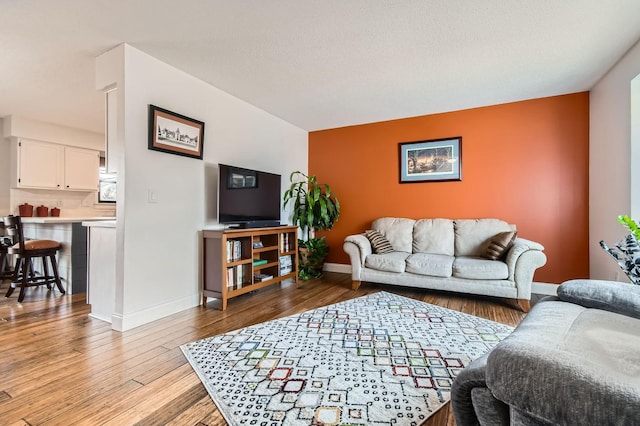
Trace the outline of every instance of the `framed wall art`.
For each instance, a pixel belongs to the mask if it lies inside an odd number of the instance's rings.
[[[148,149],[190,157],[201,159],[203,158],[203,140],[205,123],[170,111],[153,105],[149,105],[149,132]]]
[[[399,143],[399,163],[400,183],[436,182],[441,181],[462,181],[461,164],[461,152],[462,137],[452,137],[441,139]]]

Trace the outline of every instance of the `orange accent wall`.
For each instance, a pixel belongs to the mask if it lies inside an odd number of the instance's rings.
[[[573,94],[472,109],[313,132],[309,133],[309,172],[318,176],[319,183],[329,183],[341,202],[341,216],[331,231],[325,232],[330,248],[328,262],[349,264],[349,258],[342,248],[344,237],[367,230],[374,219],[386,216],[417,218],[498,218],[517,225],[519,236],[544,244],[548,261],[534,276],[535,281],[557,283],[570,279],[588,277],[588,212],[589,92]],[[451,137],[462,136],[462,181],[399,184],[398,143]]]

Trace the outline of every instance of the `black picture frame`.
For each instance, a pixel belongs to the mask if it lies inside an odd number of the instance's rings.
[[[199,159],[203,159],[203,151],[204,131],[205,123],[201,121],[149,104],[148,149],[168,153]]]
[[[399,183],[411,183],[457,181],[462,181],[462,136],[438,139],[399,143]]]

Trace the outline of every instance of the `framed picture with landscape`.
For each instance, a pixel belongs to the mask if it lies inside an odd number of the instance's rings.
[[[202,159],[203,155],[204,122],[199,121],[170,111],[153,105],[149,105],[149,132],[148,149],[190,157]]]
[[[448,138],[422,141],[399,143],[399,163],[400,183],[409,183],[447,181],[462,181],[461,164],[461,151],[462,137],[453,137]]]

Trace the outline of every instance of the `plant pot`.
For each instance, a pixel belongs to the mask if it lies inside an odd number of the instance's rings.
[[[299,275],[301,279],[306,280],[320,277],[322,274],[324,263],[328,253],[328,247],[325,238],[312,238],[307,241],[299,241]]]
[[[18,206],[19,211],[19,215],[22,217],[32,217],[33,215],[33,206],[27,203]]]

